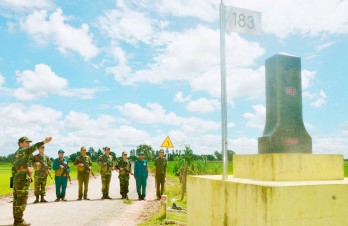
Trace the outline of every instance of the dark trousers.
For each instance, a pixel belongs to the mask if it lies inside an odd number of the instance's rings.
[[[78,190],[78,197],[81,198],[82,198],[82,194],[85,198],[87,197],[88,189],[89,177],[89,173],[78,173],[78,185],[79,183]]]
[[[65,197],[65,195],[68,179],[66,176],[55,176],[56,193],[57,198],[61,198]]]
[[[156,175],[156,195],[159,199],[161,196],[162,195],[163,195],[165,183],[165,177],[162,173],[162,175]]]
[[[139,198],[145,198],[146,196],[146,191],[147,177],[141,176],[140,176],[136,178],[137,193],[138,193]]]

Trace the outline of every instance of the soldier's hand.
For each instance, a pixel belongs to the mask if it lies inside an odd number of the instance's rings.
[[[107,165],[107,163],[105,162],[102,164]]]
[[[113,170],[115,170],[115,167],[110,168]]]
[[[120,167],[119,170],[124,170],[124,168]]]
[[[52,139],[52,137],[46,137],[44,141],[43,141],[45,144],[50,142]]]
[[[84,166],[84,164],[83,163],[79,163],[78,166]]]
[[[60,165],[60,168],[64,169],[64,166],[62,165]]]
[[[40,166],[42,164],[39,162],[35,162],[36,167],[37,166]]]

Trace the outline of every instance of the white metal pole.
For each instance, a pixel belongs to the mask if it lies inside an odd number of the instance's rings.
[[[228,179],[228,170],[227,166],[228,162],[227,155],[227,111],[226,88],[226,62],[225,39],[225,6],[223,2],[223,0],[221,0],[220,7],[220,47],[221,69],[221,122],[222,142],[221,140],[222,146],[222,150],[223,172],[222,177],[223,181]]]
[[[226,88],[226,65],[225,42],[225,6],[223,2],[223,0],[221,0],[220,7],[220,47],[221,69],[221,118],[222,126],[221,124],[222,134],[222,146],[223,168],[223,172],[222,179],[227,181],[228,177],[228,170],[227,147],[227,111]]]

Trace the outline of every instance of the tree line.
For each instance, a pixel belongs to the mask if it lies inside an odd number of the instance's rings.
[[[190,145],[185,145],[185,149],[181,150],[176,149],[176,150],[173,149],[168,151],[169,155],[168,157],[168,161],[175,161],[176,158],[180,156],[190,156],[190,159],[194,160],[198,160],[203,158],[209,161],[222,161],[222,154],[220,151],[216,151],[211,154],[194,154],[189,146]],[[135,161],[140,152],[144,152],[145,158],[149,161],[154,161],[159,155],[159,150],[154,150],[151,145],[144,144],[140,144],[136,149],[133,149],[128,152],[128,156],[130,160]],[[100,147],[97,151],[92,147],[88,147],[87,155],[91,157],[92,161],[94,162],[104,153]],[[0,163],[10,163],[14,160],[15,153],[12,153],[6,156],[0,156]],[[69,161],[74,161],[76,157],[80,155],[80,152],[76,152],[68,156]],[[228,160],[231,161],[235,152],[231,150],[228,150]],[[114,159],[118,160],[122,158],[122,156],[117,156],[115,152],[110,152]],[[52,156],[49,157],[53,160]],[[165,151],[166,154],[166,148]]]

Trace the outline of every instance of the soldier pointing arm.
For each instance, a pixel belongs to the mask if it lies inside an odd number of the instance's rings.
[[[14,180],[13,189],[13,209],[14,225],[19,226],[27,226],[31,224],[26,222],[25,222],[23,218],[23,214],[26,208],[27,200],[28,199],[29,187],[31,179],[31,175],[33,168],[29,166],[30,162],[30,157],[32,157],[32,153],[45,144],[50,142],[52,139],[52,137],[48,137],[43,141],[30,146],[31,140],[26,137],[21,137],[18,141],[18,145],[19,147],[15,154],[13,165]]]

